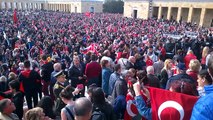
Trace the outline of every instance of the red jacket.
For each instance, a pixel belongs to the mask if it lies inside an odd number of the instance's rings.
[[[188,69],[186,73],[190,76],[195,80],[196,86],[198,85],[197,80],[198,78],[197,77],[198,73],[194,71],[189,70]]]
[[[184,63],[185,63],[187,70],[189,67],[190,60],[194,59],[198,59],[197,58],[194,54],[187,54],[184,59]]]
[[[102,70],[101,65],[97,62],[91,62],[86,65],[85,74],[87,76],[87,80],[88,80],[95,77],[99,77],[99,75],[100,75]]]

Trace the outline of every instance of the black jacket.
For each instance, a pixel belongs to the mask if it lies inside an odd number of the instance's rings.
[[[149,74],[147,75],[148,81],[149,86],[153,87],[160,88],[160,82],[158,78],[156,78],[158,77],[152,74]]]
[[[97,111],[95,110],[101,111],[101,113],[103,113],[106,119],[104,120],[116,120],[116,116],[113,110],[113,108],[109,103],[105,102],[105,103],[100,105],[96,104],[93,104],[93,112]],[[97,118],[93,117],[92,116],[91,120],[99,120]]]
[[[51,74],[54,70],[53,66],[53,62],[49,62],[41,66],[41,74],[42,80],[47,81],[45,82],[49,82],[51,78]]]
[[[126,68],[128,71],[131,67],[132,68],[136,69],[135,65],[128,61],[127,60]]]
[[[74,65],[70,68],[69,73],[69,77],[71,80],[71,86],[75,88],[77,88],[75,87],[79,84],[84,84],[86,79],[79,80],[78,76],[79,77],[83,77],[84,71],[84,67],[82,66],[80,70]]]
[[[22,92],[17,92],[17,94],[16,94],[12,97],[12,101],[14,104],[16,108],[17,109],[13,112],[18,115],[19,119],[21,120],[23,116],[23,110],[24,96]]]
[[[41,82],[40,83],[41,78],[39,74],[37,74],[39,73],[33,70],[26,70],[24,71],[23,71],[20,73],[18,79],[19,77],[19,81],[23,83],[24,90],[25,94],[27,92],[35,91],[39,91],[39,87]]]

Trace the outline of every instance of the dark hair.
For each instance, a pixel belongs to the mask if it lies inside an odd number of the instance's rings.
[[[162,54],[159,54],[158,57],[159,60],[163,60],[163,58],[164,58]]]
[[[55,119],[56,115],[54,113],[52,107],[53,109],[53,102],[51,98],[52,97],[47,96],[43,96],[45,97],[42,97],[40,101],[38,103],[37,107],[41,107],[42,108],[44,113],[45,113],[45,115],[53,119]]]
[[[122,53],[121,57],[124,58],[126,58],[128,54],[127,52],[122,52]]]
[[[59,96],[68,100],[71,100],[73,98],[73,94],[71,93],[75,90],[69,85],[63,89],[59,95]]]
[[[120,69],[121,69],[121,65],[120,64],[116,64],[114,67],[114,70],[117,71]]]
[[[47,58],[47,57],[44,53],[41,57],[42,60],[46,60]]]
[[[170,85],[170,89],[171,87],[174,92],[183,93],[188,95],[192,95],[197,96],[198,94],[198,93],[196,89],[196,87],[194,83],[191,83],[189,79],[182,79],[173,81],[172,82]]]
[[[5,108],[6,108],[6,105],[8,101],[8,99],[3,99],[1,100],[0,101],[0,112],[3,113]]]
[[[93,89],[97,88],[97,86],[94,82],[93,84],[89,85],[89,87],[87,91],[88,93],[92,93],[93,91]]]
[[[91,60],[94,61],[98,60],[97,59],[97,56],[94,54],[91,55]]]
[[[13,81],[9,82],[9,86],[13,89],[15,89],[17,91],[21,90],[20,89],[20,82],[17,80],[11,80]]]
[[[206,69],[204,69],[200,71],[198,75],[202,78],[206,78],[204,79],[209,83],[207,84],[212,84],[212,79],[210,75]]]
[[[92,92],[92,96],[91,99],[92,103],[100,105],[103,105],[105,102],[105,96],[103,90],[99,87],[95,88],[94,88]]]
[[[108,60],[104,60],[101,62],[102,68],[106,67],[106,64],[110,62]]]
[[[84,116],[88,114],[90,114],[88,113],[92,111],[92,104],[87,98],[83,97],[82,97],[80,98],[75,101],[74,108],[74,112],[76,116]]]
[[[139,70],[136,74],[136,78],[137,76],[141,84],[143,81],[144,85],[147,85],[148,84],[148,80],[146,71],[144,70]]]
[[[27,59],[24,63],[24,67],[26,68],[30,68],[30,61],[28,60]]]

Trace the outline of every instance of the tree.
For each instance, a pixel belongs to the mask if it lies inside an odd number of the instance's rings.
[[[118,1],[109,1],[105,3],[104,2],[103,8],[103,12],[106,13],[121,13],[122,14],[124,9],[123,6],[124,6],[124,2],[120,0]]]

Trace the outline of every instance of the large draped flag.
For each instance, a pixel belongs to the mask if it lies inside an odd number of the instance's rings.
[[[150,92],[152,112],[152,120],[189,120],[191,116],[192,110],[194,105],[198,99],[198,97],[188,95],[174,92],[172,92],[165,90],[154,88],[150,88]]]
[[[87,54],[88,52],[92,52],[96,54],[96,55],[100,54],[98,53],[99,45],[95,43],[92,43],[91,45],[86,48],[84,48],[80,50],[82,52],[80,53]]]
[[[17,10],[15,9],[14,8],[13,19],[14,24],[17,24],[18,22],[17,14]]]

